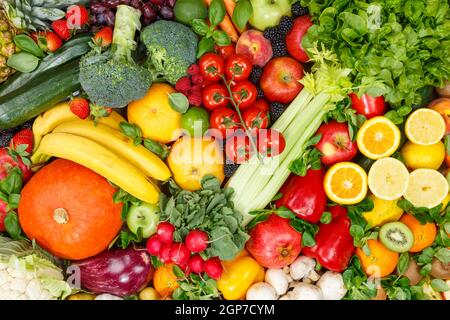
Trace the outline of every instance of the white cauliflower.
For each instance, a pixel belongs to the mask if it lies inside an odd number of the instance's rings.
[[[71,289],[68,283],[64,282],[64,277],[61,269],[54,264],[38,249],[33,248],[30,242],[26,240],[15,241],[0,235],[0,300],[36,300],[63,299],[71,293]]]

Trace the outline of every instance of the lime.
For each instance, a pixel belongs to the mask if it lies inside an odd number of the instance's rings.
[[[190,25],[193,19],[204,19],[208,16],[208,11],[206,6],[202,0],[177,0],[174,8],[174,12],[176,20],[185,24]]]
[[[209,127],[209,117],[208,113],[205,109],[197,107],[190,107],[187,112],[182,115],[181,120],[181,126],[190,136],[194,137],[202,137]]]

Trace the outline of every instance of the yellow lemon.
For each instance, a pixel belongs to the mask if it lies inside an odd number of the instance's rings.
[[[371,192],[379,198],[386,200],[396,200],[403,196],[408,186],[409,176],[408,170],[402,162],[394,158],[388,157],[377,160],[373,163],[368,174],[368,185]]]
[[[404,198],[411,202],[416,207],[425,207],[430,209],[442,203],[448,195],[449,189],[448,183],[444,176],[436,170],[428,169],[418,169],[412,172],[411,171],[408,187],[404,196]]]
[[[401,154],[406,165],[408,167],[413,170],[421,168],[435,169],[436,170],[441,166],[445,158],[445,148],[444,144],[440,141],[435,144],[425,146],[412,143],[413,142],[408,141],[401,150]]]
[[[181,114],[170,107],[169,98],[169,94],[176,92],[174,88],[168,84],[160,83],[155,83],[150,88],[144,97],[129,104],[127,113],[129,122],[138,126],[142,131],[144,137],[163,143],[167,143],[175,140],[182,134],[181,125]]]
[[[430,145],[438,143],[442,139],[444,135],[446,130],[446,126],[445,122],[443,118],[438,112],[431,109],[425,108],[420,108],[412,113],[408,118],[405,124],[405,133],[409,140],[415,144],[424,145]]]
[[[397,206],[397,200],[385,200],[378,198],[374,195],[370,195],[369,197],[373,202],[374,206],[372,210],[367,212],[363,212],[363,216],[370,226],[373,227],[380,226],[388,222],[391,222],[399,220],[403,213],[403,210]]]

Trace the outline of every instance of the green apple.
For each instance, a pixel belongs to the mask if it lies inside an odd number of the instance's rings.
[[[250,24],[254,27],[262,31],[269,27],[272,27],[278,25],[281,17],[286,15],[291,16],[291,0],[250,0],[253,8],[253,13],[249,20]]]
[[[157,226],[159,222],[159,209],[156,205],[145,203],[138,206],[134,205],[133,204],[130,208],[126,218],[127,225],[131,232],[137,234],[139,228],[141,228],[143,238],[148,238],[156,232]]]

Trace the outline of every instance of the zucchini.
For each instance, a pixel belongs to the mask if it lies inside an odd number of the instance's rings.
[[[8,79],[4,84],[0,85],[0,97],[20,88],[28,83],[33,79],[37,77],[44,72],[51,69],[64,64],[72,60],[79,58],[90,50],[89,44],[91,37],[87,35],[81,35],[83,36],[76,37],[68,41],[59,49],[55,53],[47,55],[40,63],[37,69],[29,73],[17,73]]]
[[[48,70],[35,77],[31,82],[8,94],[0,97],[0,130],[18,126],[40,114],[53,106],[60,101],[65,99],[75,91],[80,90],[79,75],[79,58],[66,64]]]

